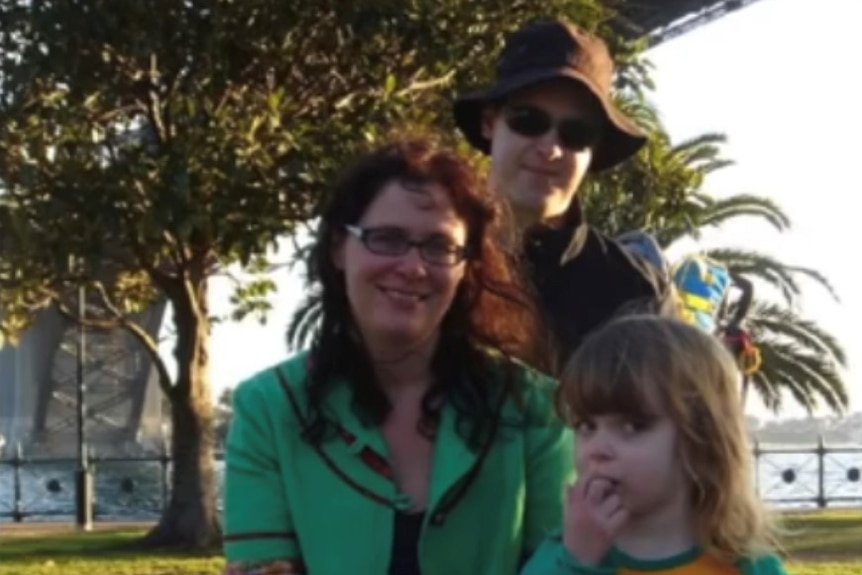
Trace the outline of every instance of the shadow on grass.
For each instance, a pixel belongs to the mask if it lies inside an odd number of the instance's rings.
[[[786,516],[784,523],[788,533],[784,540],[785,550],[791,559],[804,561],[853,560],[862,561],[862,513],[858,512],[850,513],[828,512]]]
[[[147,530],[141,529],[117,529],[82,534],[77,532],[12,535],[0,535],[0,565],[19,568],[10,572],[28,575],[99,575],[110,572],[119,575],[157,575],[183,573],[183,575],[220,573],[223,566],[220,548],[211,551],[141,550],[140,543]],[[847,570],[847,565],[862,561],[862,512],[845,513],[827,511],[816,513],[785,515],[784,524],[789,532],[783,541],[788,560],[796,565],[816,565],[822,562],[837,564],[836,570],[817,571],[817,575],[853,573]],[[815,572],[807,569],[806,574]]]
[[[48,535],[3,537],[3,541],[0,545],[0,562],[38,558],[44,560],[83,559],[93,561],[102,559],[109,560],[129,558],[145,554],[150,557],[169,559],[212,558],[221,556],[221,549],[187,551],[175,549],[142,549],[141,542],[146,530],[134,529],[75,534],[64,533]]]

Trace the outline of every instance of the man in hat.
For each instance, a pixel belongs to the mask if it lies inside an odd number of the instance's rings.
[[[614,64],[604,41],[566,21],[552,20],[527,25],[509,37],[498,60],[495,86],[455,99],[454,115],[457,126],[473,147],[490,156],[490,184],[509,201],[523,244],[523,254],[563,360],[577,347],[584,336],[628,304],[652,311],[668,311],[672,305],[671,288],[659,269],[585,222],[577,192],[586,174],[610,169],[636,154],[647,138],[610,100]]]

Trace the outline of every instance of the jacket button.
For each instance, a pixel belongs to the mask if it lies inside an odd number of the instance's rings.
[[[432,517],[431,524],[435,526],[442,526],[445,521],[445,513],[441,512],[436,512]]]

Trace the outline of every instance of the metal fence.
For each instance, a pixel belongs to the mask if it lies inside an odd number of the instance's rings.
[[[862,445],[829,446],[821,437],[815,445],[801,446],[765,446],[758,442],[754,443],[753,454],[757,491],[764,501],[782,507],[814,507],[823,508],[839,506],[862,506]]]
[[[762,499],[779,507],[807,507],[862,506],[862,446],[828,446],[821,441],[813,445],[796,447],[764,446],[756,442],[753,451],[753,462],[756,472],[758,491]],[[94,518],[98,520],[147,520],[157,518],[170,497],[171,460],[167,452],[141,457],[113,458],[88,457],[87,461],[94,476]],[[11,459],[0,460],[0,521],[15,521],[69,520],[75,517],[74,475],[78,467],[78,458],[52,459],[25,457],[19,448]],[[221,453],[217,455],[218,489],[221,493],[223,457]]]
[[[157,517],[169,502],[172,465],[170,454],[165,450],[160,453],[125,457],[101,457],[89,454],[85,457],[89,473],[93,478],[92,515],[94,519],[109,520],[145,520]],[[80,467],[79,457],[57,458],[45,458],[24,455],[19,445],[10,459],[0,459],[0,522],[10,520],[14,522],[76,519],[76,474]],[[217,452],[216,459],[221,467],[224,455]]]

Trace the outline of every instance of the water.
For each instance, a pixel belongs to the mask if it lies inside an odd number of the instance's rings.
[[[97,520],[148,520],[157,518],[168,492],[163,480],[166,476],[164,466],[159,461],[100,461],[95,466],[95,515]],[[762,498],[781,508],[815,508],[819,490],[818,481],[819,457],[813,453],[773,453],[762,455],[757,463],[760,494]],[[74,482],[75,462],[27,462],[20,470],[21,510],[26,514],[25,521],[70,520],[74,519]],[[832,451],[823,457],[824,480],[823,493],[830,507],[862,506],[862,480],[859,476],[862,469],[862,453],[841,453]],[[14,471],[11,465],[0,463],[0,522],[11,522],[14,506]],[[217,464],[218,490],[221,494],[223,465],[220,460]]]

